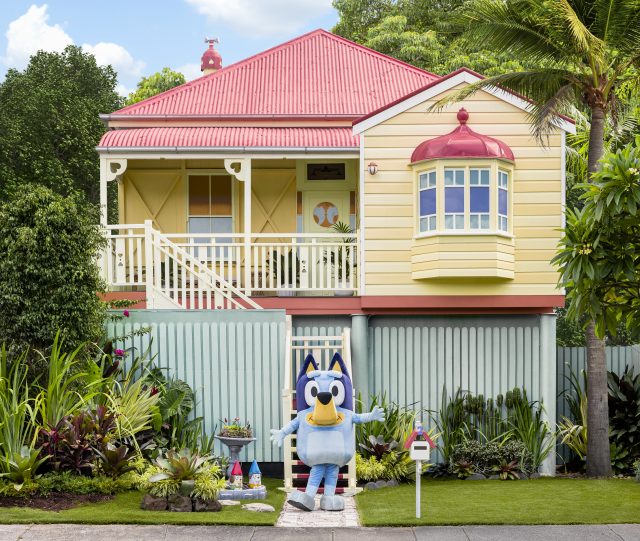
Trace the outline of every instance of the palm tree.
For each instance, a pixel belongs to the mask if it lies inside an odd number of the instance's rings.
[[[484,48],[509,53],[520,60],[533,62],[541,68],[495,76],[473,84],[439,102],[438,106],[463,99],[483,88],[500,86],[522,94],[533,100],[530,112],[533,133],[542,141],[553,129],[553,116],[567,111],[573,106],[583,107],[590,117],[591,129],[589,134],[587,168],[589,181],[598,169],[604,150],[605,123],[608,117],[615,120],[619,104],[618,93],[622,85],[637,86],[640,82],[640,0],[477,0],[471,3],[464,17],[470,43],[483,44]],[[611,476],[607,396],[606,359],[603,340],[597,336],[592,322],[586,327],[588,384],[588,435],[587,474],[591,476]]]

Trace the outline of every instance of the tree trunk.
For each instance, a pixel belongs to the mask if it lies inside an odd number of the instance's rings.
[[[590,322],[586,330],[587,360],[587,399],[588,403],[587,414],[587,447],[586,470],[589,477],[611,476],[612,472],[610,454],[609,431],[608,398],[606,355],[604,340],[596,336],[594,323]],[[589,180],[591,183],[593,174],[599,169],[599,161],[604,153],[604,133],[605,111],[600,107],[593,105],[592,109],[588,159]]]

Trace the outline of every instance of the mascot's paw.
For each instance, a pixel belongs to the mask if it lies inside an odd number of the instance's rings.
[[[286,436],[285,435],[281,430],[275,429],[271,429],[270,434],[271,432],[271,441],[276,444],[280,447],[281,447],[283,443]]]
[[[320,509],[327,511],[341,511],[345,508],[344,498],[340,496],[329,496],[323,495],[320,500]]]
[[[287,502],[293,506],[299,509],[306,511],[313,511],[315,507],[315,498],[310,495],[299,491],[294,489],[289,495]]]
[[[384,409],[378,406],[375,406],[371,412],[373,421],[377,421],[384,422],[385,418],[385,413]]]

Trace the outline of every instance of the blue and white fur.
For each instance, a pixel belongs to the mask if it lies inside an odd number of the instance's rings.
[[[296,392],[297,416],[283,428],[271,430],[271,440],[281,446],[286,436],[297,432],[296,448],[298,456],[303,463],[311,467],[310,476],[304,493],[294,489],[290,494],[287,502],[296,507],[311,512],[315,505],[315,496],[324,478],[324,493],[320,501],[320,508],[329,511],[339,511],[344,509],[344,499],[335,495],[339,469],[350,461],[355,453],[355,425],[375,421],[384,421],[384,410],[376,406],[370,413],[356,414],[353,410],[353,389],[350,376],[340,355],[336,352],[327,371],[320,371],[312,355],[306,357],[297,379]]]

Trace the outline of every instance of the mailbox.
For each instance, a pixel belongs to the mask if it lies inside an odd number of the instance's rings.
[[[413,441],[411,445],[410,452],[410,458],[415,461],[428,461],[430,458],[430,443],[427,441]]]

